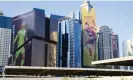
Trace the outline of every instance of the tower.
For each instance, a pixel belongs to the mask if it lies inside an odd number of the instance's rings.
[[[84,5],[81,5],[81,9],[82,21],[82,44],[81,42],[82,46],[82,52],[81,50],[82,54],[82,66],[85,67],[89,67],[91,66],[91,62],[96,60],[98,59],[97,50],[97,29],[96,24],[95,11],[93,7],[90,3],[91,2],[87,1],[82,4]]]

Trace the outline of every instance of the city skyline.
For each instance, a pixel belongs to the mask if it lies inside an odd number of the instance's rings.
[[[44,78],[59,78],[64,77],[64,79],[71,78],[88,78],[87,80],[94,77],[95,79],[104,78],[109,75],[111,80],[111,77],[116,76],[118,80],[118,77],[123,76],[119,79],[124,79],[125,76],[132,76],[133,70],[132,59],[133,61],[133,29],[132,31],[133,25],[133,12],[131,8],[133,7],[133,2],[125,1],[127,2],[119,1],[95,1],[86,0],[82,1],[31,1],[33,2],[27,1],[21,1],[17,2],[17,1],[0,2],[0,63],[0,73],[3,78],[15,76],[12,78],[18,77],[18,79],[24,77],[29,79],[33,76],[39,79]]]
[[[131,17],[132,17],[133,11],[131,10],[133,2],[128,1],[124,2],[120,1],[117,2],[113,1],[91,1],[91,3],[95,9],[96,13],[96,23],[98,27],[103,26],[101,25],[106,25],[113,29],[115,33],[117,33],[119,36],[120,55],[121,57],[122,55],[122,41],[126,40],[131,38],[132,35],[131,35],[133,31],[132,32],[133,24],[132,22],[133,20]],[[5,16],[14,17],[14,16],[19,14],[24,13],[31,10],[33,8],[38,8],[45,9],[46,11],[46,16],[49,16],[51,14],[56,14],[64,16],[71,12],[72,11],[79,11],[80,7],[80,5],[84,2],[82,1],[58,1],[50,2],[52,1],[36,2],[18,2],[12,2],[8,1],[10,2],[0,2],[0,10],[3,11],[3,12]],[[65,6],[60,7],[61,4]],[[66,9],[63,12],[63,10],[65,7]],[[40,5],[35,5],[35,4],[39,4]],[[16,6],[18,7],[20,8],[16,8]],[[69,5],[69,6],[66,5],[70,4]],[[8,8],[7,6],[8,4]],[[10,6],[10,10],[9,8]],[[123,6],[124,5],[126,6]],[[128,27],[130,28],[127,28]]]

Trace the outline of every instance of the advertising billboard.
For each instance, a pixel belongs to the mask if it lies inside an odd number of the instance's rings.
[[[118,58],[119,56],[119,48],[118,39],[118,35],[112,35],[112,45],[113,53],[113,57],[111,58]]]
[[[36,36],[45,37],[44,35],[45,33],[44,34],[45,30],[45,21],[44,16],[45,18],[44,11],[45,10],[37,9],[34,8],[32,11],[25,13],[24,14],[13,17],[13,37],[12,35],[13,40],[12,45],[13,43],[13,49],[14,51],[21,46],[22,46],[20,49],[19,49],[14,53],[13,54],[13,65],[16,66],[29,66],[31,65],[32,57],[33,56],[35,55],[33,54],[38,54],[33,52],[35,51],[33,49],[32,51],[32,46],[40,47],[38,46],[40,45],[35,45],[31,43],[35,43],[33,42],[36,40],[30,41],[25,45],[23,47],[22,45],[27,41],[32,38],[32,37],[36,35]],[[39,55],[39,50],[38,52]]]
[[[97,39],[97,31],[96,24],[95,13],[94,9],[90,4],[87,3],[85,3],[89,5],[85,5],[81,7],[82,19],[82,39],[83,49],[83,53],[82,57],[83,55],[82,60],[83,60],[82,62],[82,66],[86,66],[84,67],[89,66],[90,66],[92,61],[97,60],[97,48],[96,50],[97,44],[96,45]],[[89,6],[88,8],[86,7]]]

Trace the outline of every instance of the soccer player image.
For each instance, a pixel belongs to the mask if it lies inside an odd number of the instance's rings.
[[[87,46],[89,50],[89,55],[92,56],[94,56],[95,52],[94,50],[93,52],[93,47],[95,50],[95,46],[96,36],[95,29],[96,31],[95,26],[94,28],[91,24],[90,26],[86,21],[85,26],[85,33],[87,34],[88,38],[86,43],[85,43]],[[92,58],[94,57],[90,57]],[[93,60],[94,59],[92,59],[92,60]]]
[[[15,38],[14,43],[17,43],[17,48],[24,44],[25,40],[27,40],[26,31],[26,23],[24,22],[23,21],[17,33]],[[15,54],[15,59],[13,65],[16,65],[16,62],[19,56],[21,55],[21,59],[22,57],[21,62],[21,66],[25,65],[24,64],[25,58],[25,47],[24,46],[18,50]]]

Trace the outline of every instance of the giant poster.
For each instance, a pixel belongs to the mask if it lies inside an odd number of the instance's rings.
[[[119,56],[119,48],[118,39],[118,35],[114,34],[112,34],[112,44],[113,54],[112,58],[118,58]]]
[[[95,16],[95,12],[93,7],[89,5],[85,5],[81,7],[82,17],[82,35],[83,49],[83,53],[82,57],[83,55],[82,60],[83,60],[82,63],[83,66],[86,67],[91,65],[91,62],[97,60],[97,48],[96,50],[97,44],[97,32],[96,23]],[[89,8],[85,7],[88,6],[89,6]]]
[[[33,33],[34,23],[34,12],[32,11],[30,12],[29,12],[25,14],[17,16],[13,18],[13,32],[14,30],[13,37],[13,44],[14,50],[15,50],[25,43],[26,41],[32,37],[34,32]],[[31,43],[27,44],[18,50],[12,55],[14,55],[13,58],[14,56],[13,65],[16,66],[21,66],[19,65],[23,66],[25,64],[26,60],[26,56],[30,56],[28,57],[32,56],[25,53],[29,51],[25,50],[28,49],[30,50],[30,44]],[[29,53],[30,55],[30,52]]]
[[[40,57],[39,59],[35,59],[39,56],[36,56],[36,58],[33,58],[35,55],[44,54],[44,52],[39,52],[42,50],[38,51],[40,50],[36,51],[39,53],[35,53],[34,49],[36,46],[36,50],[38,48],[40,48],[40,44],[33,44],[39,42],[39,41],[32,40],[30,41],[26,44],[25,43],[27,41],[32,38],[32,37],[36,35],[37,36],[44,37],[45,29],[45,18],[44,20],[45,15],[43,10],[39,9],[34,9],[31,11],[26,13],[13,17],[13,43],[12,41],[13,46],[12,49],[17,52],[14,52],[13,55],[13,65],[16,66],[29,66],[31,65],[31,61],[35,63],[37,62],[35,61],[40,61],[38,60],[42,58]],[[19,49],[17,49],[21,46],[23,46]],[[21,45],[25,44],[24,46]],[[45,49],[42,47],[41,47],[41,48]],[[35,60],[32,60],[33,59]]]

